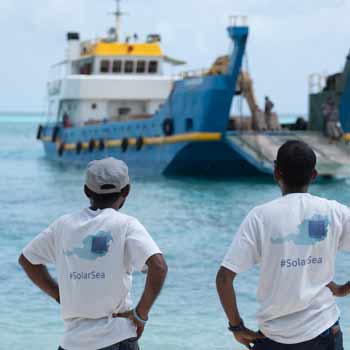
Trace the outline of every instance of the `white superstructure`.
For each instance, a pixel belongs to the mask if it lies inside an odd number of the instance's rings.
[[[108,120],[116,121],[120,120],[148,118],[156,112],[169,95],[173,87],[174,78],[163,74],[163,66],[166,61],[175,64],[183,64],[184,62],[170,59],[163,54],[160,45],[160,36],[156,34],[148,35],[145,42],[141,43],[136,33],[132,37],[127,37],[123,42],[119,41],[119,26],[121,13],[118,0],[117,1],[118,8],[116,12],[118,27],[110,30],[107,38],[82,42],[78,33],[67,33],[68,45],[66,51],[66,60],[53,66],[53,76],[48,84],[49,114],[59,122],[80,126]]]

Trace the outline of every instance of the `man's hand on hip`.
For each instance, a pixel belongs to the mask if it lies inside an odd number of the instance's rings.
[[[252,349],[251,343],[252,345],[257,339],[261,339],[265,338],[265,336],[258,332],[255,332],[247,328],[244,330],[233,332],[236,341],[246,346],[247,349]]]
[[[339,285],[335,283],[332,280],[327,286],[331,291],[334,296],[339,297],[343,297],[348,295],[349,293],[350,295],[350,282],[348,282],[343,285]]]
[[[137,339],[139,339],[142,335],[144,331],[145,325],[145,324],[136,319],[134,315],[134,311],[132,310],[126,312],[115,314],[113,314],[113,317],[116,318],[120,317],[121,318],[125,318],[130,320],[133,322],[137,329]]]

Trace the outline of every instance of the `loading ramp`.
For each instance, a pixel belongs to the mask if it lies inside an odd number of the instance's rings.
[[[327,177],[344,177],[350,175],[350,146],[342,142],[335,144],[330,144],[328,139],[318,132],[306,131],[298,132],[266,132],[262,133],[256,132],[228,132],[226,138],[233,148],[243,157],[260,171],[264,173],[273,173],[274,161],[276,158],[279,147],[288,140],[298,140],[306,142],[312,147],[316,154],[317,158],[317,169],[320,176]]]

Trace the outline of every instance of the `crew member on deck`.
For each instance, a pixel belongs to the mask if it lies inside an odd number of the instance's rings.
[[[128,169],[125,163],[113,158],[107,158],[102,160],[94,161],[89,164],[86,172],[85,193],[90,201],[90,207],[75,213],[63,216],[53,223],[25,247],[19,261],[32,282],[60,304],[65,326],[65,331],[60,349],[69,350],[139,350],[137,339],[141,337],[152,306],[161,290],[167,271],[167,265],[159,249],[146,230],[137,219],[119,212],[126,200],[130,190]],[[144,291],[138,304],[133,309],[130,297],[133,270],[145,271],[146,267],[148,272]],[[53,264],[57,267],[58,284],[50,275],[45,265]]]
[[[237,341],[254,350],[343,350],[342,335],[339,324],[340,313],[330,289],[338,287],[331,283],[334,276],[336,254],[339,249],[350,252],[350,209],[336,202],[313,196],[308,193],[309,184],[316,178],[316,155],[308,145],[299,141],[288,141],[278,151],[274,174],[282,193],[282,197],[257,207],[250,212],[241,225],[224,259],[217,275],[217,289],[229,323],[229,327]],[[260,332],[254,332],[246,327],[238,310],[233,282],[237,274],[242,273],[259,263],[260,266],[260,278],[257,296],[260,307],[257,316]]]
[[[339,114],[338,108],[337,107],[333,99],[332,98],[328,98],[326,102],[322,107],[322,112],[324,120],[324,130],[325,136],[329,137],[330,141],[331,142],[335,142],[339,141],[342,137],[344,133],[340,123]]]
[[[265,118],[268,130],[272,130],[273,127],[272,122],[272,112],[274,105],[274,103],[270,100],[268,96],[265,96]]]
[[[65,113],[63,116],[63,126],[64,128],[68,128],[72,127],[72,125],[70,117],[68,114],[69,113]]]

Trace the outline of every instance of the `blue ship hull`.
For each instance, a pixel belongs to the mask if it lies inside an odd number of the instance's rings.
[[[228,33],[234,44],[234,49],[232,53],[226,74],[205,76],[177,81],[169,97],[162,107],[152,118],[144,120],[133,120],[122,122],[111,122],[80,127],[64,128],[59,124],[47,124],[43,126],[40,135],[47,157],[52,160],[66,164],[86,165],[91,160],[112,156],[126,161],[129,166],[131,173],[144,175],[163,174],[172,174],[222,176],[231,176],[254,175],[263,172],[269,173],[272,171],[261,168],[249,160],[249,156],[236,147],[227,136],[227,128],[230,110],[235,94],[237,80],[240,72],[248,34],[248,27],[228,27]],[[166,122],[171,130],[167,132],[164,128]]]
[[[146,146],[140,151],[131,148],[126,152],[122,152],[118,148],[83,152],[78,156],[73,152],[66,152],[62,157],[58,156],[56,145],[51,142],[44,142],[45,151],[49,159],[65,164],[85,166],[90,161],[96,159],[101,159],[110,156],[123,160],[128,164],[131,174],[138,175],[152,175],[156,174],[175,175],[225,176],[223,177],[248,176],[255,176],[261,174],[262,170],[258,168],[248,161],[246,157],[235,150],[233,146],[227,141],[221,141],[217,142],[181,142],[174,144],[164,145]]]

